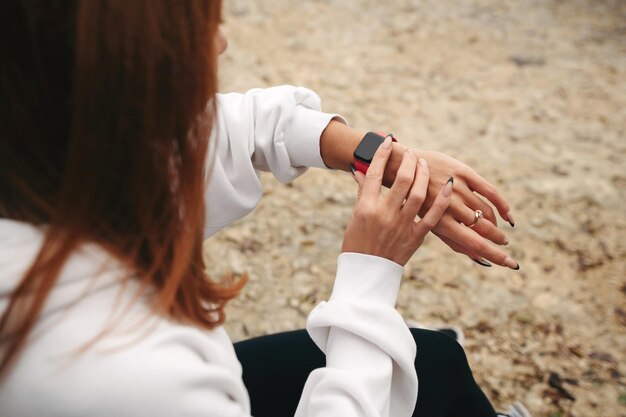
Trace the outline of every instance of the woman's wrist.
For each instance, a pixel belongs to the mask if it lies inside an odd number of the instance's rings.
[[[329,168],[347,171],[354,158],[353,153],[367,132],[361,130],[352,128],[346,125],[339,120],[333,119],[323,131],[320,140],[320,150],[321,156],[324,162]],[[394,180],[402,159],[406,146],[396,142],[392,146],[392,150],[389,161],[386,167],[383,181],[383,185],[390,187]]]
[[[347,171],[349,170],[349,166],[353,159],[353,153],[362,138],[365,134],[365,132],[349,127],[336,119],[332,119],[322,133],[320,140],[320,150],[321,156],[324,162],[329,168]]]

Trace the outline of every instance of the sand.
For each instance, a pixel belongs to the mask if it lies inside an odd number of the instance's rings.
[[[284,84],[308,86],[322,97],[324,111],[342,113],[355,128],[391,130],[402,142],[418,149],[441,150],[469,164],[500,189],[514,208],[516,227],[500,222],[512,242],[508,249],[522,267],[518,272],[496,267],[486,269],[455,253],[432,235],[406,266],[398,307],[404,316],[430,325],[455,324],[466,330],[466,353],[478,381],[499,410],[521,399],[535,416],[626,416],[626,119],[626,2],[582,0],[402,0],[385,1],[359,0],[226,0],[225,25],[231,47],[221,59],[221,90],[225,92]],[[303,327],[309,310],[329,294],[343,234],[354,201],[355,185],[349,174],[313,169],[290,185],[280,184],[269,175],[264,175],[265,197],[254,213],[209,240],[205,246],[210,271],[217,275],[229,269],[250,274],[250,282],[238,300],[229,305],[227,328],[234,340]]]

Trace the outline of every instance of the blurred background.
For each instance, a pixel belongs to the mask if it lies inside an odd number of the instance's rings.
[[[397,307],[405,317],[433,326],[452,323],[465,329],[467,356],[479,382],[498,409],[515,400],[522,400],[535,416],[626,416],[626,35],[626,0],[262,0],[225,0],[225,28],[231,45],[220,61],[221,92],[287,84],[307,86],[321,95],[324,111],[342,113],[355,128],[391,131],[404,143],[418,149],[441,150],[465,162],[500,189],[514,208],[516,227],[500,222],[512,242],[508,249],[521,265],[521,271],[482,267],[448,249],[435,237],[430,237],[407,266]],[[351,212],[356,187],[349,173],[312,170],[291,184],[281,185],[268,175],[263,176],[266,196],[253,214],[206,241],[206,254],[210,270],[218,276],[226,271],[248,272],[251,280],[241,296],[228,309],[227,327],[234,341],[258,335],[304,327],[307,313],[330,293],[344,229]]]

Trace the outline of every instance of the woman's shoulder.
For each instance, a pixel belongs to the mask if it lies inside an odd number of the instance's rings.
[[[247,394],[241,380],[241,368],[228,335],[222,327],[207,331],[180,323],[153,313],[149,289],[142,289],[138,281],[129,278],[121,265],[96,245],[87,245],[69,259],[41,314],[25,348],[9,372],[0,382],[0,415],[195,415],[195,407],[212,397],[217,404],[221,399],[245,410],[247,406]],[[0,246],[0,267],[4,284],[13,276],[14,286],[21,274],[19,264],[29,265],[28,256],[34,256],[41,233],[31,226],[11,224],[12,245]],[[187,411],[183,398],[188,398],[193,407]],[[202,400],[195,397],[204,390]]]
[[[149,316],[151,309],[141,300],[117,321],[114,314],[106,314],[93,307],[103,300],[92,297],[91,307],[78,305],[39,327],[6,379],[0,384],[0,415],[43,415],[50,411],[55,415],[73,415],[78,410],[80,415],[142,415],[158,416],[175,415],[198,415],[212,409],[206,401],[210,399],[219,407],[220,402],[246,410],[248,403],[247,393],[241,379],[241,368],[229,338],[222,327],[207,331],[171,321],[163,317]],[[114,325],[113,329],[107,331],[107,323]]]
[[[71,317],[64,325],[57,326],[50,338],[43,338],[25,350],[6,380],[0,386],[0,415],[79,415],[102,416],[116,415],[139,416],[199,415],[234,407],[244,412],[249,407],[247,394],[241,379],[241,370],[223,328],[208,332],[173,323],[159,322],[145,335],[138,332],[134,335],[110,335],[82,352],[75,351],[73,343],[64,342],[63,337],[75,338],[70,334],[82,330]]]

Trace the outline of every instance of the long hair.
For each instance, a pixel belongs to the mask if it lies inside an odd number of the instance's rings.
[[[245,282],[212,282],[206,275],[202,257],[202,234],[204,219],[205,162],[209,135],[214,116],[217,81],[215,38],[221,17],[221,0],[16,0],[1,3],[0,20],[0,216],[40,225],[45,232],[42,248],[16,288],[0,320],[1,376],[20,352],[69,256],[84,242],[95,242],[123,262],[132,276],[157,289],[153,308],[159,313],[208,330],[224,322],[224,304],[236,295]]]

